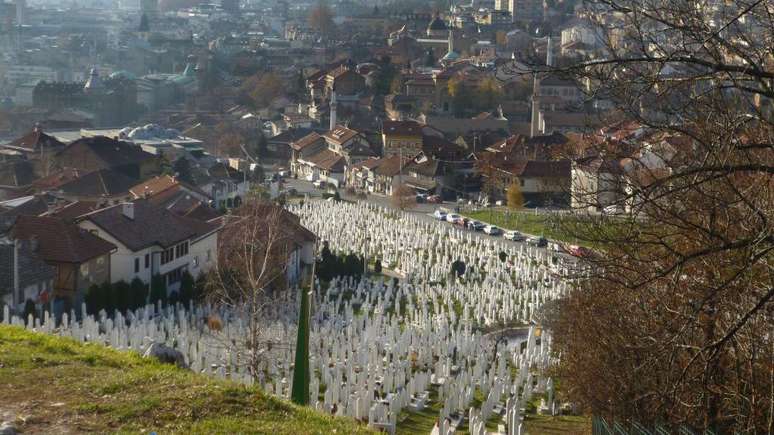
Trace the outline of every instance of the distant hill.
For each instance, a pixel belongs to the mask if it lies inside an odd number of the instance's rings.
[[[12,421],[18,431],[26,433],[149,433],[154,431],[160,434],[178,433],[193,434],[239,433],[282,434],[346,434],[369,433],[367,427],[350,420],[330,417],[265,395],[258,390],[230,382],[216,380],[200,374],[144,359],[135,353],[115,351],[97,344],[83,345],[71,340],[26,331],[20,328],[1,325],[0,333],[0,422]]]

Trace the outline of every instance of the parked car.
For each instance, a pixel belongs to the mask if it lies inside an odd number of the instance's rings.
[[[566,250],[567,253],[573,256],[581,258],[585,258],[589,257],[593,255],[593,251],[585,247],[576,245],[569,245]]]
[[[313,182],[313,186],[318,189],[320,189],[325,188],[326,184],[326,182],[322,180],[317,180]]]
[[[525,240],[525,236],[519,232],[517,231],[506,231],[504,234],[504,238],[505,238],[512,241],[521,241]]]
[[[484,229],[485,225],[479,221],[473,220],[474,221],[469,221],[467,224],[468,229],[475,231],[481,231]]]
[[[427,194],[423,194],[419,193],[421,194],[417,194],[415,199],[417,203],[423,203],[427,202],[428,196]]]
[[[468,223],[470,220],[470,219],[465,217],[461,217],[457,219],[456,219],[454,223],[456,225],[458,225],[466,228]]]
[[[442,201],[441,197],[438,195],[432,195],[427,198],[427,202],[432,203],[441,203]]]
[[[548,250],[561,253],[565,252],[565,250],[563,246],[559,243],[555,242],[549,242],[547,246]]]
[[[455,223],[457,219],[461,218],[462,217],[458,214],[454,213],[447,214],[446,221],[451,223]]]
[[[530,237],[526,240],[528,244],[533,245],[539,247],[546,247],[548,243],[547,239],[543,237],[538,237],[532,236],[534,237]]]
[[[502,230],[497,227],[493,225],[488,225],[484,227],[483,232],[489,235],[498,235],[502,233]]]
[[[433,214],[434,217],[439,220],[446,220],[447,214],[445,211],[440,210],[436,210]]]

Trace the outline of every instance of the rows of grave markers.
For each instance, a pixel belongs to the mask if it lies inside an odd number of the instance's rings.
[[[408,277],[397,283],[377,277],[362,279],[334,279],[327,287],[315,286],[310,342],[310,403],[318,410],[367,422],[370,426],[394,432],[405,412],[418,412],[433,404],[439,409],[435,433],[449,434],[466,421],[471,434],[484,434],[486,422],[496,419],[503,433],[520,434],[526,405],[537,393],[548,395],[541,407],[552,413],[556,412],[552,381],[541,374],[552,361],[550,332],[530,325],[523,345],[517,342],[494,351],[493,335],[482,333],[482,328],[496,329],[500,325],[527,324],[545,302],[562,296],[566,284],[556,278],[566,265],[553,262],[548,252],[491,238],[475,237],[468,231],[361,203],[309,202],[291,209],[301,217],[301,223],[329,243],[332,250],[371,256]],[[262,319],[262,333],[285,346],[277,346],[257,369],[246,364],[249,350],[242,347],[251,319],[222,307],[151,305],[124,313],[86,315],[84,306],[79,316],[72,310],[57,325],[47,312],[42,319],[9,317],[8,307],[4,307],[6,322],[43,332],[142,353],[152,343],[163,343],[180,351],[192,370],[248,384],[258,383],[266,392],[287,399],[290,395],[297,306],[290,301],[268,318]],[[468,268],[462,280],[450,277],[451,262],[462,259]],[[220,330],[211,330],[207,320],[215,315],[220,319]],[[477,391],[484,399],[478,408],[471,407]],[[501,261],[500,252],[505,252],[507,260]]]

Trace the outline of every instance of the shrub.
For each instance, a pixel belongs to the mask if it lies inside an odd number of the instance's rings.
[[[151,281],[150,302],[155,304],[158,301],[162,301],[162,303],[166,303],[167,297],[167,289],[165,277],[161,275],[155,275]]]
[[[179,302],[185,305],[194,298],[195,286],[195,282],[193,276],[187,271],[182,274],[181,281],[179,292]]]
[[[148,295],[148,286],[139,278],[135,277],[130,284],[132,297],[131,300],[131,309],[136,309],[143,306],[147,303]]]
[[[25,303],[24,310],[24,321],[26,322],[30,314],[34,317],[33,318],[37,317],[37,310],[35,304],[31,299],[27,299]]]

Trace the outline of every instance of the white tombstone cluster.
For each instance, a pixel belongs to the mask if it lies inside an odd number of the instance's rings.
[[[505,242],[501,239],[473,237],[468,231],[369,205],[314,201],[290,209],[301,217],[301,223],[329,243],[331,250],[379,258],[385,266],[407,277],[397,283],[377,277],[359,280],[335,278],[325,289],[316,284],[313,296],[310,341],[310,404],[320,411],[353,418],[393,434],[406,412],[416,412],[432,406],[438,409],[438,421],[433,433],[450,434],[466,422],[471,434],[487,434],[486,423],[496,421],[503,433],[520,435],[525,406],[537,395],[547,394],[547,409],[555,410],[553,383],[541,375],[551,362],[549,332],[530,325],[525,337],[497,347],[493,338],[500,325],[529,324],[543,303],[562,296],[566,285],[556,277],[566,265],[554,262],[547,252]],[[165,307],[150,305],[132,312],[94,315],[70,313],[57,324],[46,314],[42,321],[10,317],[5,307],[6,322],[48,333],[142,353],[151,343],[162,343],[179,351],[192,370],[249,384],[258,383],[268,393],[285,398],[290,397],[298,304],[295,300],[266,321],[263,328],[287,346],[277,346],[258,371],[245,367],[245,349],[234,348],[247,335],[247,320],[239,314],[211,306]],[[451,264],[457,260],[465,261],[466,271],[462,279],[450,278]],[[206,319],[217,315],[222,326],[215,332]]]

